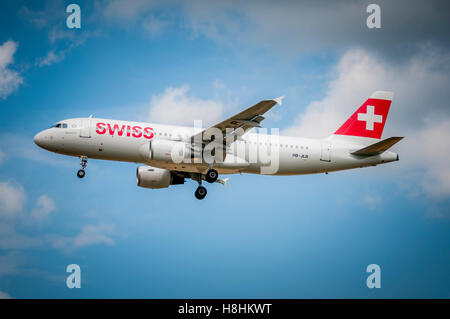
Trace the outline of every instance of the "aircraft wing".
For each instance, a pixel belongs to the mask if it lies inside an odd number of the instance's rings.
[[[261,123],[264,119],[263,115],[274,106],[277,104],[282,104],[282,100],[285,96],[280,97],[272,100],[264,100],[233,116],[193,136],[192,139],[196,141],[209,140],[213,130],[219,129],[222,133],[224,138],[228,135],[242,135],[252,128],[255,127],[261,127]]]

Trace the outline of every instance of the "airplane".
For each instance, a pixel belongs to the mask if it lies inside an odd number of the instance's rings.
[[[382,134],[393,97],[393,92],[376,91],[331,135],[322,139],[301,138],[249,132],[254,128],[260,128],[266,112],[276,105],[281,105],[283,96],[272,100],[264,100],[237,114],[217,124],[205,129],[200,126],[189,127],[117,120],[90,117],[86,118],[72,118],[60,121],[35,135],[34,142],[43,149],[60,154],[79,157],[81,161],[77,176],[84,178],[88,158],[96,159],[139,163],[144,165],[138,167],[136,173],[137,185],[144,188],[157,189],[166,188],[172,185],[184,184],[186,179],[191,179],[199,183],[194,196],[200,200],[206,197],[207,191],[202,182],[226,184],[227,179],[220,179],[219,175],[243,173],[271,175],[296,175],[322,173],[372,166],[400,160],[398,154],[388,150],[404,137],[391,137],[381,140]]]

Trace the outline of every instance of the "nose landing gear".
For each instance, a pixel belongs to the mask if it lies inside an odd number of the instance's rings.
[[[85,171],[82,169],[81,169],[77,171],[77,175],[79,178],[83,178],[85,175]]]
[[[82,168],[81,169],[77,171],[77,175],[79,178],[83,178],[85,175],[85,169],[87,165],[87,159],[89,159],[85,156],[81,156],[80,158],[81,162],[80,164]]]

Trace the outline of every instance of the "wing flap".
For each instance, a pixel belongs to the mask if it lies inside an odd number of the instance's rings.
[[[391,137],[376,143],[363,148],[351,153],[352,155],[363,156],[371,156],[378,155],[384,152],[401,140],[404,137]]]

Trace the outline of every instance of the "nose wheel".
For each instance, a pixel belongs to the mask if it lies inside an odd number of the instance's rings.
[[[83,178],[85,175],[85,171],[82,169],[81,169],[77,171],[77,175],[79,178]]]
[[[80,158],[81,162],[80,164],[82,168],[81,169],[77,171],[77,174],[78,178],[82,178],[84,177],[86,173],[85,174],[85,169],[87,165],[87,157],[85,156],[81,156]]]

